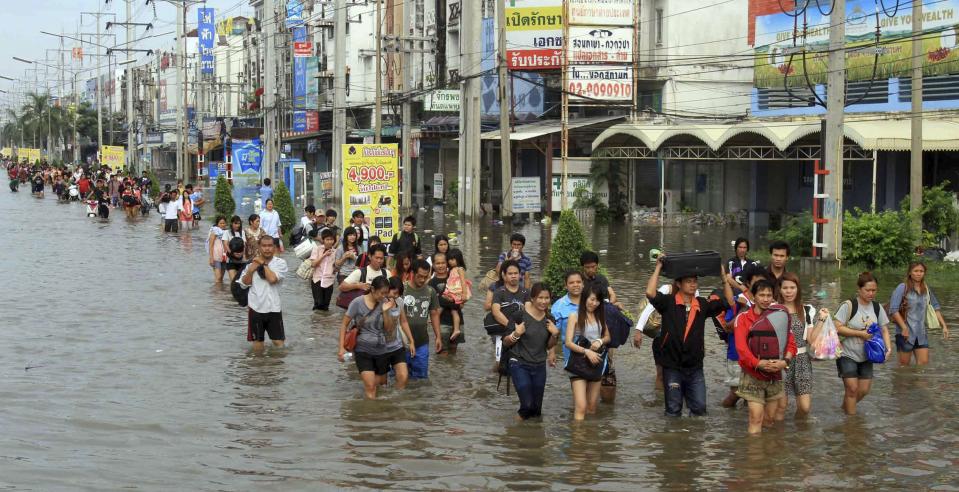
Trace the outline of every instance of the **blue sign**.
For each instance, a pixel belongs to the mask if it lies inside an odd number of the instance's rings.
[[[300,57],[293,57],[293,109],[298,110],[307,109],[307,62],[308,58]],[[297,28],[293,30],[293,38],[295,42],[303,42],[307,40],[306,28]]]
[[[239,169],[239,174],[245,174],[252,173],[259,174],[261,169],[263,154],[260,139],[256,139],[248,140],[232,139],[232,153],[233,161]]]
[[[216,36],[214,10],[213,8],[198,8],[198,40],[199,46],[201,74],[214,74],[215,67],[214,60],[214,49]]]
[[[516,77],[512,77],[511,86],[513,91],[514,113],[523,119],[533,116],[539,117],[544,113],[545,87],[545,82],[542,76],[533,72],[519,72]],[[491,74],[496,65],[495,48],[496,35],[493,18],[483,18],[481,70]],[[481,77],[481,103],[483,115],[499,115],[498,75],[494,74]]]
[[[307,115],[306,111],[293,111],[293,132],[307,132]]]
[[[287,2],[286,13],[286,27],[290,28],[302,26],[304,22],[303,15],[303,0],[290,0]]]

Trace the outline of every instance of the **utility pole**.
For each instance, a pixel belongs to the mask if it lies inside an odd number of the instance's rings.
[[[185,143],[184,124],[186,115],[185,98],[179,95],[186,84],[183,70],[185,63],[185,15],[186,3],[176,4],[177,10],[177,39],[175,59],[176,63],[176,90],[174,91],[176,102],[177,114],[176,137],[176,179],[184,179],[186,166],[184,151],[185,147]]]
[[[498,34],[499,74],[500,122],[501,152],[502,198],[501,217],[508,217],[512,215],[512,174],[510,132],[510,117],[512,102],[509,91],[510,87],[508,80],[508,70],[506,56],[506,16],[505,12],[506,0],[498,0],[496,7]],[[546,156],[547,166],[551,166],[551,156]]]
[[[460,115],[460,141],[458,159],[458,211],[469,219],[478,215],[479,206],[480,168],[481,151],[480,144],[480,102],[481,92],[480,79],[470,72],[478,71],[480,57],[475,42],[482,34],[482,2],[473,1],[462,4],[460,47],[461,104]]]
[[[562,167],[561,190],[561,212],[567,210],[568,171],[569,117],[569,98],[568,94],[569,82],[568,57],[569,31],[569,3],[565,0],[563,2],[563,43],[561,72],[561,159]],[[547,166],[551,165],[549,157],[547,160]]]
[[[126,103],[127,142],[126,165],[128,169],[136,169],[137,162],[136,155],[138,150],[134,135],[133,85],[133,67],[126,65],[126,83],[127,105]],[[126,0],[126,48],[133,48],[133,15],[132,0]]]
[[[267,169],[260,169],[263,177],[272,177],[275,164],[279,158],[278,136],[279,132],[278,117],[279,113],[278,102],[278,80],[276,55],[278,50],[276,46],[277,26],[281,20],[276,12],[275,0],[264,0],[263,6],[265,19],[262,24],[264,28],[264,63],[265,71],[263,80],[264,140],[264,155],[263,164]]]
[[[98,131],[97,142],[98,156],[102,148],[103,144],[102,97],[103,86],[102,82],[101,61],[103,57],[101,40],[102,36],[101,17],[107,15],[112,15],[114,14],[99,12],[81,12],[81,19],[83,15],[94,16],[96,19],[97,33],[96,31],[97,42],[95,43],[97,47],[97,58],[96,62],[97,66],[96,100],[97,110],[97,127]]]
[[[833,10],[830,16],[827,90],[827,105],[825,145],[822,151],[822,157],[828,172],[825,189],[827,196],[823,217],[828,221],[824,226],[823,242],[827,245],[824,249],[823,259],[842,260],[843,195],[844,177],[843,150],[844,137],[843,130],[846,89],[845,84],[845,44],[846,0],[833,0]]]
[[[346,0],[336,0],[335,6],[334,31],[334,73],[333,130],[332,153],[333,161],[331,165],[334,203],[339,203],[343,187],[339,186],[342,168],[342,147],[346,142],[346,92],[347,86],[346,75],[347,71],[345,58],[346,48],[346,27],[348,20]],[[351,210],[342,210],[343,219],[347,222]]]
[[[416,6],[414,2],[406,1],[402,6],[402,34],[397,38],[402,52],[403,79],[404,97],[402,105],[402,118],[403,122],[402,131],[403,141],[402,164],[402,184],[401,188],[402,196],[401,205],[405,208],[412,208],[412,155],[413,141],[411,133],[412,103],[412,97],[414,81],[414,70],[412,64],[412,52],[414,48],[414,42],[411,33]]]
[[[375,62],[376,66],[375,75],[375,88],[374,141],[377,144],[381,143],[382,131],[382,0],[376,0],[375,43]]]
[[[922,23],[922,2],[914,0],[912,10],[912,54],[911,65],[912,69],[911,86],[911,147],[910,170],[910,210],[914,212],[920,210],[922,205],[923,171],[923,135],[922,118],[923,80],[923,41],[921,37],[923,28]],[[917,212],[913,217],[921,231],[922,223],[921,217]]]

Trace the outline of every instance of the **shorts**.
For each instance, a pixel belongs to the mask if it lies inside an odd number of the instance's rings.
[[[748,402],[764,404],[784,398],[785,394],[783,388],[783,384],[781,380],[765,381],[760,380],[745,372],[744,372],[740,380],[736,394]]]
[[[253,342],[261,342],[265,341],[265,335],[274,341],[285,340],[285,335],[282,316],[281,312],[259,313],[248,308],[248,329],[247,340]]]
[[[896,334],[895,341],[898,352],[911,352],[917,349],[928,349],[929,347],[928,343],[924,344],[915,344],[908,340],[904,336]]]
[[[197,212],[192,214],[192,219],[195,221],[200,221],[201,219],[200,213]]]
[[[873,363],[869,361],[857,362],[847,357],[841,357],[836,360],[838,373],[839,377],[843,379],[849,378],[864,379],[873,379]]]
[[[247,263],[229,261],[224,264],[225,269],[229,271],[229,270],[240,271],[244,269]]]
[[[384,375],[388,374],[393,366],[401,363],[406,364],[406,348],[401,348],[386,354],[373,356],[362,352],[355,352],[354,357],[355,363],[359,372],[373,372],[377,375]]]
[[[442,345],[442,350],[447,351],[451,345],[454,346],[465,342],[465,333],[461,324],[460,331],[460,335],[455,342],[451,343],[450,338],[452,334],[453,326],[441,325],[440,330],[440,334]]]
[[[738,387],[743,374],[743,371],[738,361],[726,359],[725,364],[725,373],[724,384],[729,387]]]

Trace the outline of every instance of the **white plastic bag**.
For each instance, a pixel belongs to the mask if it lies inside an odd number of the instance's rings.
[[[815,340],[810,341],[809,350],[812,358],[819,360],[834,360],[840,357],[842,352],[842,348],[839,339],[837,329],[833,321],[832,317],[827,317],[818,336]]]

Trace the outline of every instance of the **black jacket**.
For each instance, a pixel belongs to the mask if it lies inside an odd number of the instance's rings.
[[[722,314],[728,307],[720,297],[711,295],[709,299],[696,296],[694,304],[699,304],[687,334],[686,330],[688,315],[686,307],[681,301],[677,302],[675,295],[657,293],[656,297],[649,301],[662,316],[662,327],[660,335],[654,341],[654,348],[657,352],[657,362],[665,368],[674,369],[695,369],[702,368],[705,355],[704,342],[706,319]]]

